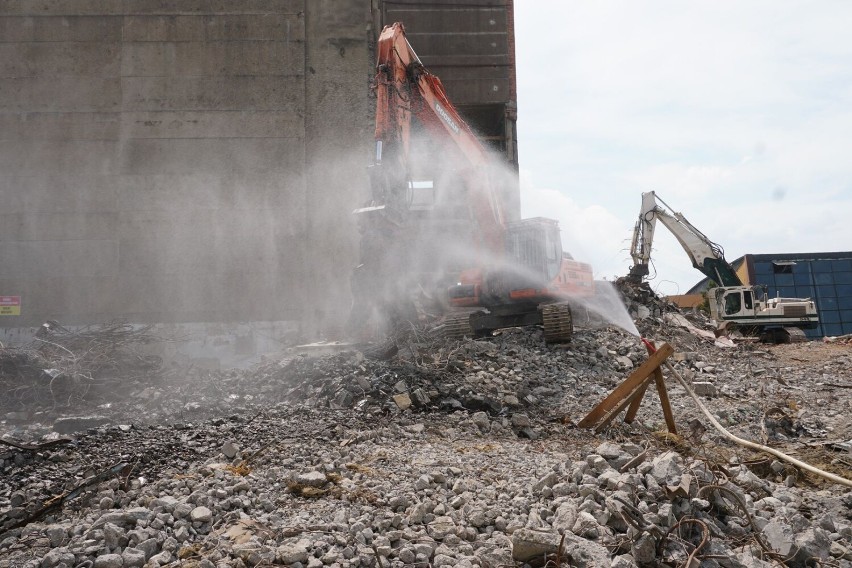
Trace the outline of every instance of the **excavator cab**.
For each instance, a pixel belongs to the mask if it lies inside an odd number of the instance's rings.
[[[559,273],[562,263],[563,253],[558,224],[555,220],[538,217],[509,223],[506,240],[507,256],[516,272],[509,289],[513,291],[520,288],[545,288]]]

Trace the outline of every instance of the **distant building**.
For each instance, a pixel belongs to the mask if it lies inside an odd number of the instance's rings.
[[[769,297],[814,298],[819,312],[820,324],[817,328],[805,331],[807,336],[813,338],[852,334],[852,252],[747,254],[731,263],[744,283],[751,285],[766,285]],[[688,291],[688,295],[701,294],[708,289],[709,279],[705,278]]]

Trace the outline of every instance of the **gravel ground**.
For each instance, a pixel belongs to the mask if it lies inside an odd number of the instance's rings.
[[[0,403],[4,439],[21,447],[0,445],[0,566],[335,566],[590,566],[852,566],[852,490],[724,440],[666,368],[664,374],[680,436],[667,435],[658,396],[649,391],[632,425],[617,419],[599,434],[575,425],[649,356],[639,338],[611,328],[579,328],[570,344],[548,347],[537,328],[508,330],[494,338],[445,342],[414,332],[389,344],[312,358],[296,347],[247,371],[210,372],[172,368],[129,376],[81,382],[71,373],[36,376]],[[643,336],[675,348],[669,362],[697,391],[716,419],[735,435],[768,445],[852,480],[852,344],[816,342],[786,345],[742,343],[724,348],[652,314],[636,322]]]

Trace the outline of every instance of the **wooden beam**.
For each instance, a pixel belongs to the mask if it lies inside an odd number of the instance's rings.
[[[642,400],[645,393],[650,382],[646,380],[643,384],[641,393],[638,397],[634,398],[628,409],[627,413],[624,420],[625,423],[629,424],[633,422],[638,412]]]
[[[670,433],[677,434],[677,430],[665,384],[664,378],[661,370],[659,367],[654,374],[657,389],[660,399],[663,412],[667,427]]]
[[[648,386],[653,378],[653,374],[647,377],[637,388],[622,400],[618,402],[614,408],[609,412],[605,416],[595,430],[599,434],[623,409],[629,405],[632,407],[635,403],[638,406]]]
[[[578,427],[587,428],[596,424],[622,401],[630,396],[642,383],[646,381],[675,350],[669,344],[663,343],[652,355],[623,382],[615,389],[582,420],[578,423]]]

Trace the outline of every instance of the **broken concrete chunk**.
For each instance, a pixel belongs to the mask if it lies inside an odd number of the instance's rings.
[[[683,472],[682,459],[675,451],[668,451],[654,458],[652,465],[653,467],[650,473],[653,478],[661,485],[672,485],[676,486],[680,484]]]
[[[707,397],[714,398],[718,396],[718,391],[716,387],[713,383],[705,381],[699,381],[692,384],[693,391],[698,395]]]
[[[239,451],[239,449],[235,442],[228,440],[223,445],[221,451],[228,459],[232,459],[236,456]]]
[[[558,533],[552,532],[537,531],[529,529],[518,529],[512,535],[512,555],[515,560],[522,562],[526,562],[535,558],[541,558],[546,555],[551,554],[555,554],[558,550],[562,537]]]
[[[324,486],[327,482],[327,479],[325,474],[319,471],[308,471],[299,474],[296,479],[296,482],[302,485],[311,487],[320,488]]]
[[[553,527],[561,532],[570,531],[576,523],[579,512],[578,505],[570,501],[566,501],[559,505],[551,521]]]
[[[653,565],[656,559],[656,541],[652,536],[644,532],[633,544],[631,547],[631,551],[635,561],[640,565]]]
[[[485,432],[490,429],[490,421],[487,413],[483,411],[474,413],[471,417],[471,420],[476,427],[481,431]]]
[[[511,422],[513,427],[520,428],[527,428],[531,426],[531,422],[529,417],[525,414],[513,414],[511,418]]]
[[[428,405],[431,401],[430,397],[420,387],[411,392],[413,399],[417,404],[423,406]]]
[[[448,516],[441,516],[436,518],[427,525],[427,532],[434,540],[442,540],[450,534],[455,534],[456,526],[452,518]]]
[[[193,509],[191,513],[190,512],[190,517],[193,522],[206,523],[212,521],[212,512],[209,508],[202,506]]]
[[[295,543],[280,545],[276,550],[276,557],[282,564],[289,565],[299,562],[300,563],[307,561],[309,554],[307,547],[302,541]]]
[[[610,552],[604,547],[594,542],[587,540],[569,532],[564,532],[564,537],[557,532],[541,531],[523,528],[515,531],[512,535],[512,557],[517,561],[526,562],[537,558],[541,559],[547,555],[555,555],[559,549],[560,543],[562,543],[562,555],[564,559],[569,559],[571,565],[580,568],[590,568],[610,565]]]
[[[403,393],[401,394],[397,394],[392,397],[395,403],[400,410],[406,410],[411,407],[412,403],[410,396],[407,394]]]
[[[532,491],[535,493],[540,493],[545,487],[552,488],[559,480],[559,475],[555,472],[551,471],[542,478],[532,485]]]

